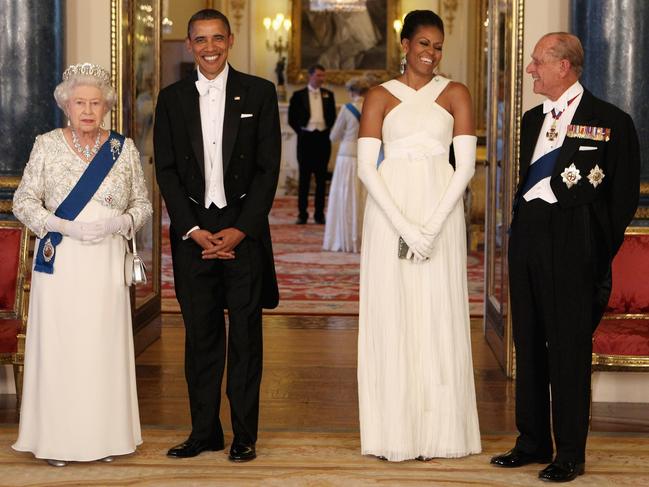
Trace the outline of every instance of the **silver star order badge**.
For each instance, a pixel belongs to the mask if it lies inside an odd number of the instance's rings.
[[[561,174],[562,180],[569,189],[576,184],[581,178],[580,171],[576,167],[573,162],[569,167],[565,168]]]
[[[590,184],[592,184],[595,188],[601,183],[605,176],[605,175],[602,169],[597,165],[590,171],[590,172],[588,176],[588,180]]]

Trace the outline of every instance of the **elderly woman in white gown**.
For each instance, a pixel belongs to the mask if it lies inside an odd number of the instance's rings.
[[[56,101],[69,120],[68,127],[37,136],[20,184],[14,195],[13,212],[36,236],[27,330],[23,395],[18,438],[14,450],[30,452],[54,466],[63,466],[69,461],[112,460],[114,456],[132,453],[142,441],[137,400],[129,291],[124,279],[124,262],[127,242],[152,214],[138,152],[132,140],[102,128],[104,116],[114,107],[116,97],[108,72],[98,66],[86,63],[69,67],[63,74],[63,81],[55,90]]]
[[[323,243],[323,250],[360,253],[362,221],[366,195],[364,188],[357,176],[357,141],[363,98],[370,87],[370,80],[366,77],[353,77],[345,84],[352,101],[341,108],[330,134],[332,142],[340,141],[333,175],[329,193],[326,220]]]

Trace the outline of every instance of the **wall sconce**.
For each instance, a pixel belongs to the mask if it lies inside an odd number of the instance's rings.
[[[277,53],[279,58],[288,51],[288,34],[291,28],[292,24],[291,20],[285,17],[283,13],[277,13],[274,19],[267,17],[263,19],[263,24],[266,31],[266,46],[268,50]],[[284,30],[286,37],[285,41],[282,36],[283,32]]]
[[[279,101],[286,101],[286,95],[284,71],[286,64],[286,58],[285,54],[288,53],[289,43],[289,32],[292,26],[291,20],[282,13],[277,13],[274,19],[266,16],[263,20],[263,24],[266,31],[266,49],[279,55],[275,68],[275,72],[277,76],[277,92]],[[285,35],[285,40],[282,36]]]

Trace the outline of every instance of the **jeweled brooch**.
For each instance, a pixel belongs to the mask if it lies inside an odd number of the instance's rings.
[[[112,154],[113,160],[116,160],[116,158],[119,153],[121,146],[121,144],[119,140],[115,138],[111,138],[110,143],[110,149]]]

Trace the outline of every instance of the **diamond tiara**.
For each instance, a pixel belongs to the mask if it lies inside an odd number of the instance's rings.
[[[106,84],[110,84],[110,74],[101,66],[90,63],[81,63],[83,64],[70,65],[64,72],[62,77],[64,81],[66,81],[75,76],[89,76],[94,77]]]

